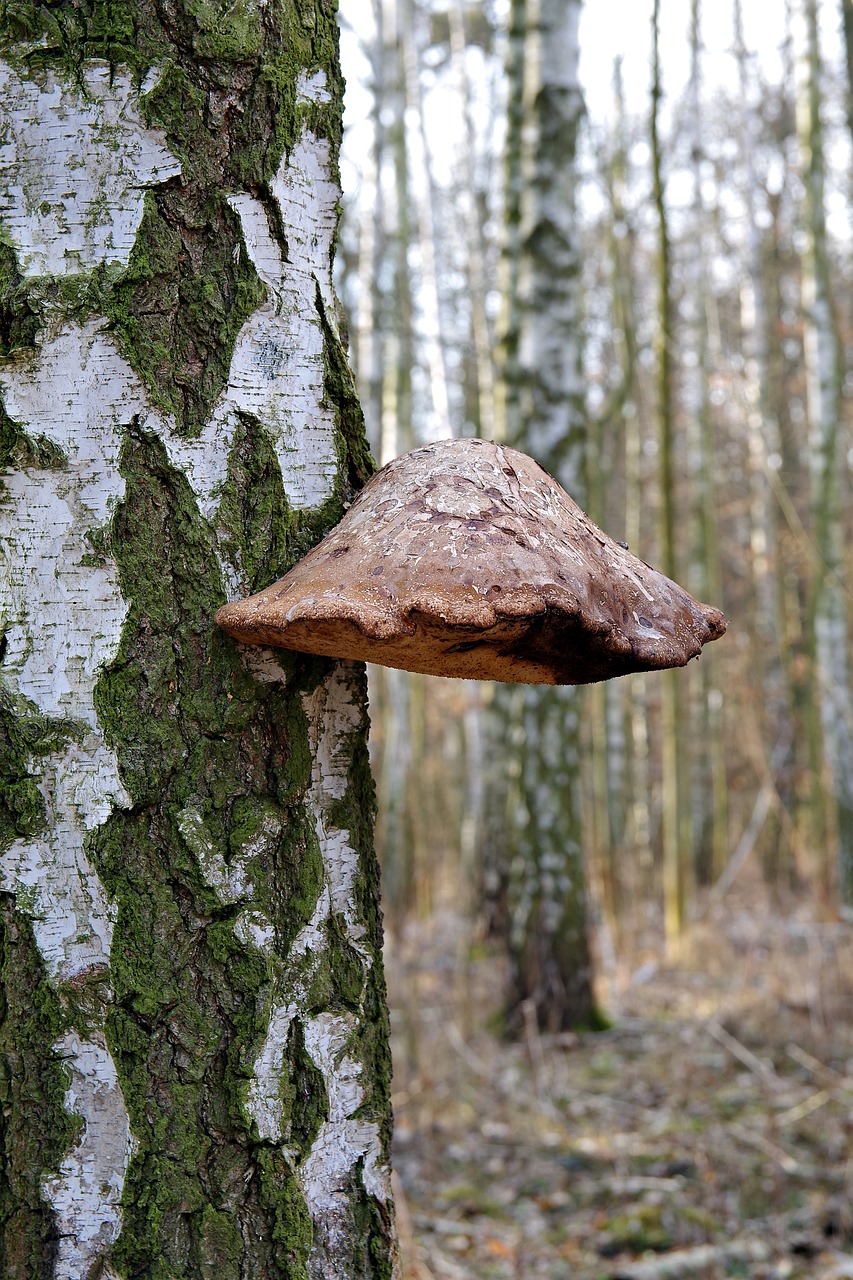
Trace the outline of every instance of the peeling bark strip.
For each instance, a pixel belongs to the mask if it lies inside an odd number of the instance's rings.
[[[35,10],[8,0],[0,9],[0,234],[16,265],[0,307],[0,462],[0,898],[2,902],[0,1024],[0,1274],[11,1280],[221,1275],[225,1279],[391,1277],[393,1250],[388,1174],[389,1070],[363,680],[360,669],[257,652],[244,657],[210,623],[217,605],[276,578],[334,522],[368,470],[360,417],[337,333],[330,271],[337,215],[341,87],[332,4],[281,0],[274,17],[264,6],[173,5],[167,29],[153,4],[108,7],[86,0]]]

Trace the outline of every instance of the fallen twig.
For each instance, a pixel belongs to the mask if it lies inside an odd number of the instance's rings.
[[[796,1123],[824,1105],[832,1099],[832,1094],[825,1090],[820,1090],[807,1098],[802,1102],[774,1115],[773,1120],[774,1125],[783,1126]]]
[[[728,1131],[732,1136],[757,1148],[772,1159],[785,1173],[810,1178],[816,1177],[816,1172],[813,1168],[804,1165],[799,1162],[782,1148],[757,1132],[744,1126],[730,1124]]]
[[[786,1053],[795,1061],[824,1082],[847,1093],[853,1090],[853,1078],[839,1073],[822,1062],[793,1042],[786,1045]]]
[[[776,1083],[780,1079],[772,1065],[760,1059],[738,1040],[727,1031],[714,1019],[709,1019],[703,1024],[710,1035],[726,1048],[729,1052],[763,1080]]]
[[[755,1239],[748,1238],[740,1240],[734,1240],[722,1245],[705,1245],[671,1252],[655,1258],[634,1263],[622,1264],[610,1274],[610,1280],[663,1280],[668,1277],[676,1277],[703,1270],[717,1263],[725,1265],[732,1263],[766,1261],[770,1256],[770,1250],[764,1243]]]

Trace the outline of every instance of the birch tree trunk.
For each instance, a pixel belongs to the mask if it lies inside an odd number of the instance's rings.
[[[524,59],[512,43],[510,70],[523,75],[509,90],[523,95],[523,109],[509,107],[514,127],[523,119],[520,157],[513,143],[508,155],[508,253],[520,254],[506,275],[512,279],[502,408],[506,440],[530,452],[576,499],[583,500],[583,463],[586,441],[580,363],[579,310],[579,245],[574,209],[574,152],[582,105],[578,76],[578,30],[580,3],[561,0],[526,0],[524,15],[513,9],[513,42],[524,24]],[[509,1023],[518,1023],[526,1001],[533,1005],[538,1025],[551,1031],[596,1021],[587,933],[580,802],[580,695],[578,689],[497,686],[493,720],[500,756],[509,762],[503,840],[506,863],[506,918],[511,968],[508,1002]]]
[[[237,647],[211,625],[222,600],[269,583],[332,524],[369,470],[360,413],[338,333],[329,271],[337,221],[341,86],[332,3],[118,5],[72,0],[43,7],[5,3],[0,10],[2,166],[0,644],[0,1272],[6,1280],[218,1277],[222,1280],[391,1276],[393,1247],[388,1177],[389,1068],[362,667]]]

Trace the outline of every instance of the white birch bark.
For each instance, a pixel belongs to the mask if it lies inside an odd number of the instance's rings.
[[[146,391],[99,318],[59,323],[40,332],[37,350],[8,361],[0,373],[6,410],[32,437],[43,436],[62,451],[65,461],[49,471],[30,465],[3,477],[0,496],[0,618],[7,645],[2,673],[21,705],[72,725],[65,747],[31,764],[44,796],[48,834],[13,844],[0,859],[0,884],[30,916],[47,975],[54,984],[109,971],[115,908],[87,858],[83,839],[118,807],[132,805],[100,726],[92,694],[99,675],[115,655],[127,608],[110,555],[90,556],[89,531],[106,527],[125,490],[117,459],[127,425],[136,416],[161,437],[173,464],[187,477],[202,516],[214,525],[239,410],[257,415],[273,435],[285,492],[293,507],[314,508],[329,496],[339,467],[333,413],[326,397],[323,322],[315,299],[319,289],[330,325],[335,314],[330,268],[339,194],[328,143],[305,128],[271,186],[288,239],[287,261],[256,197],[238,190],[230,198],[244,228],[244,245],[268,291],[268,300],[247,320],[235,346],[227,388],[200,436],[188,440],[150,406]],[[94,62],[84,67],[82,87],[49,71],[36,82],[0,64],[2,113],[0,222],[24,276],[60,276],[126,264],[142,217],[145,190],[181,170],[160,136],[143,125],[139,93],[127,74]],[[114,1275],[108,1254],[121,1229],[121,1194],[134,1143],[119,1081],[99,1023],[68,1032],[56,1046],[70,1070],[66,1107],[81,1118],[79,1138],[42,1191],[55,1213],[59,1241],[55,1280]],[[305,1020],[305,1045],[324,1078],[330,1113],[298,1173],[315,1231],[310,1267],[316,1277],[349,1276],[340,1229],[354,1182],[384,1203],[389,1185],[376,1125],[359,1119],[361,1065],[347,1045],[358,1016],[323,1013]],[[285,958],[284,973],[328,948],[319,923],[332,911],[345,920],[348,939],[369,966],[354,905],[358,858],[328,807],[344,795],[350,738],[363,732],[363,707],[347,667],[340,669],[306,702],[315,759],[307,802],[314,814],[326,878],[312,921]],[[289,1021],[300,1012],[301,987],[285,978],[272,1001],[268,1035],[245,1104],[262,1138],[277,1139],[275,1106]],[[180,832],[223,904],[252,897],[239,860],[225,866],[205,833],[203,816],[189,806],[180,817]],[[248,947],[271,949],[272,926],[249,900],[234,929]],[[246,667],[267,684],[285,679],[273,655],[246,653]],[[323,72],[299,81],[302,102],[329,101]],[[223,568],[231,595],[245,588],[241,565],[225,563]]]

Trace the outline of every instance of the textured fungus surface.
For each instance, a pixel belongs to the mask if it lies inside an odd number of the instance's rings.
[[[526,683],[583,684],[633,672],[682,666],[727,629],[720,610],[696,602],[687,592],[602,532],[534,460],[508,447],[478,440],[442,441],[396,458],[368,483],[335,530],[285,577],[255,596],[220,608],[216,622],[237,639],[440,675]]]

